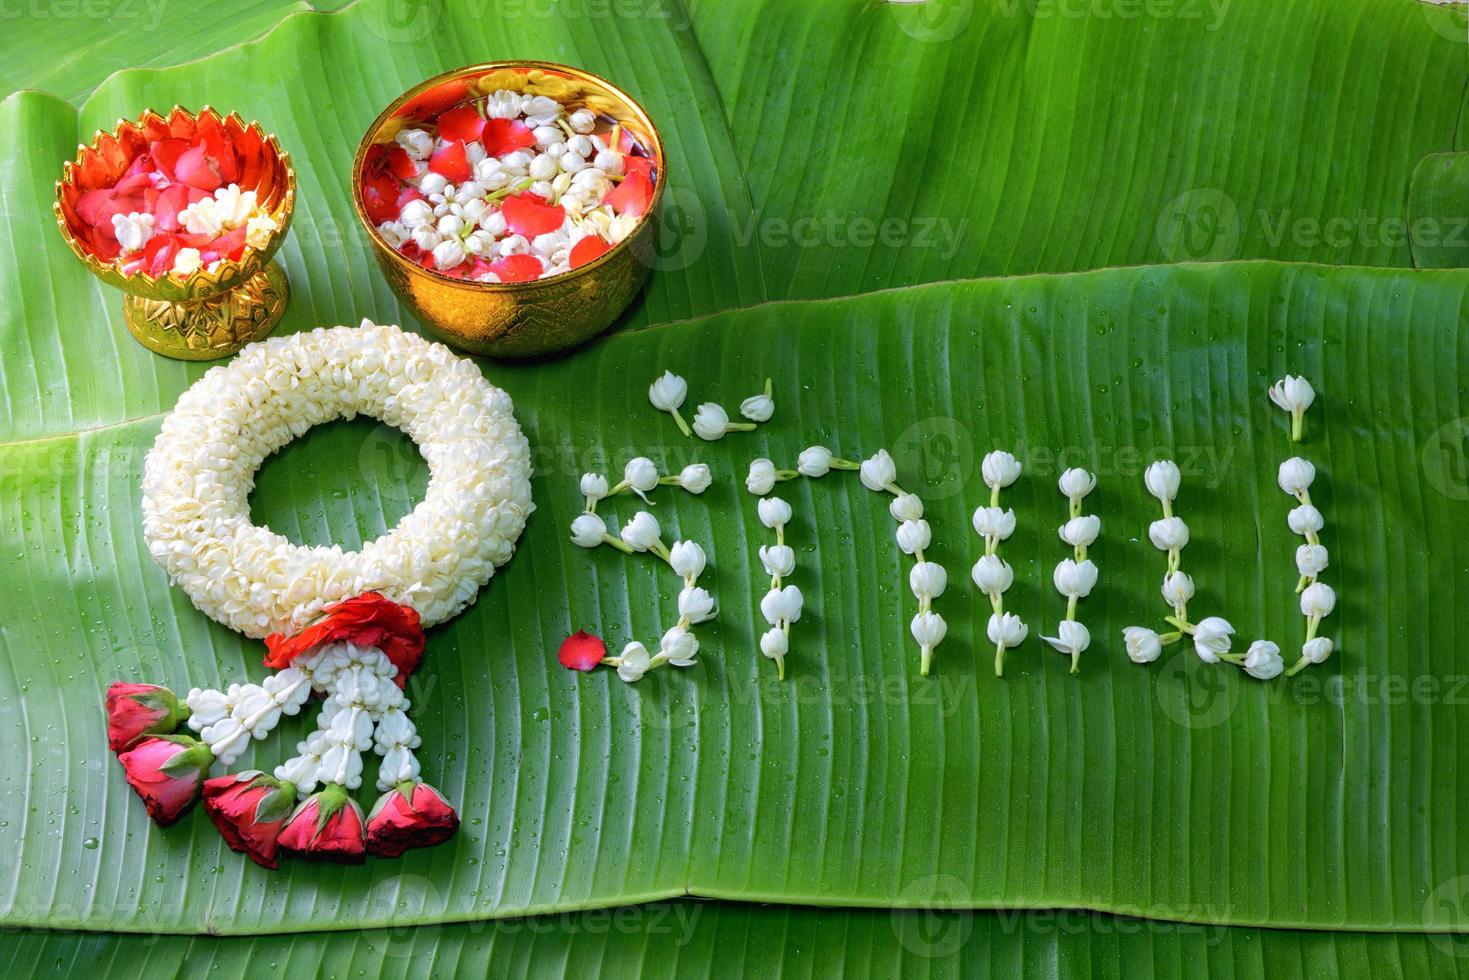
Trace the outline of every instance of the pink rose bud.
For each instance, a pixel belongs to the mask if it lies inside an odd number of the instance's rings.
[[[199,798],[200,790],[208,769],[214,760],[212,752],[201,742],[189,736],[164,735],[146,737],[134,747],[119,754],[119,761],[124,768],[127,781],[143,800],[151,817],[161,826],[171,825]]]
[[[277,849],[279,835],[294,808],[296,788],[256,769],[206,780],[203,787],[203,807],[233,850],[243,852],[259,865],[272,869],[278,868]]]
[[[108,689],[105,703],[108,726],[109,747],[116,752],[121,752],[145,736],[171,734],[190,714],[169,689],[157,685],[114,682]]]
[[[304,800],[288,818],[277,839],[278,847],[289,856],[298,856],[306,859],[351,864],[362,863],[365,859],[364,823],[361,809],[341,784],[329,784],[321,790]]]
[[[381,857],[397,857],[407,849],[434,846],[447,840],[457,832],[460,818],[438,791],[424,783],[404,782],[380,797],[374,806],[368,819],[367,850],[374,855]]]

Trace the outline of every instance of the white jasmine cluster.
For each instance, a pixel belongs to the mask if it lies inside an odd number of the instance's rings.
[[[649,671],[665,664],[680,668],[694,665],[700,646],[690,627],[714,618],[718,611],[711,593],[697,585],[708,559],[700,544],[680,539],[667,547],[661,539],[661,525],[649,511],[638,511],[614,537],[596,509],[601,500],[625,492],[635,493],[647,501],[645,494],[660,485],[677,485],[692,493],[700,494],[710,485],[711,475],[706,464],[690,464],[674,475],[660,476],[651,459],[637,456],[626,464],[623,480],[610,488],[605,476],[589,472],[581,477],[580,490],[587,508],[571,522],[571,538],[576,545],[591,549],[605,544],[627,554],[651,553],[665,561],[684,582],[678,598],[679,618],[675,625],[663,634],[657,654],[650,654],[646,646],[636,641],[627,643],[619,656],[605,657],[602,663],[616,668],[619,678],[630,683],[639,680]]]
[[[187,723],[210,748],[217,760],[230,767],[252,739],[264,739],[284,715],[296,715],[313,691],[310,673],[294,668],[287,668],[266,678],[261,684],[232,684],[224,691],[193,688],[184,700],[191,713]]]
[[[1068,498],[1069,519],[1059,530],[1060,538],[1073,549],[1073,557],[1065,559],[1056,566],[1053,576],[1054,587],[1067,599],[1066,615],[1060,623],[1056,637],[1043,637],[1054,649],[1071,657],[1071,674],[1079,673],[1080,656],[1090,645],[1090,633],[1086,626],[1075,619],[1078,601],[1090,594],[1098,579],[1098,568],[1087,556],[1087,549],[1095,542],[1100,530],[1100,519],[1094,515],[1082,515],[1082,501],[1096,487],[1096,476],[1079,467],[1064,471],[1058,481],[1060,492]]]
[[[976,533],[984,540],[985,552],[972,569],[972,577],[976,585],[990,600],[992,611],[986,628],[987,639],[996,646],[995,673],[997,677],[1003,676],[1005,650],[1019,646],[1028,637],[1028,627],[1017,615],[1005,611],[1003,596],[1013,582],[1013,569],[998,555],[998,545],[1013,533],[1016,526],[1014,510],[1000,508],[1001,490],[1018,480],[1022,468],[1018,459],[1009,452],[997,450],[989,453],[982,460],[981,469],[982,477],[990,492],[988,505],[977,508],[971,519]]]
[[[364,320],[360,327],[324,328],[249,345],[230,363],[212,368],[183,395],[165,420],[145,463],[142,501],[144,538],[153,557],[202,612],[249,637],[294,633],[318,617],[325,605],[373,590],[416,609],[426,627],[443,622],[467,606],[497,567],[508,560],[531,510],[529,445],[515,420],[508,395],[488,383],[474,363],[420,337]],[[418,446],[432,473],[424,500],[392,530],[353,553],[336,546],[301,547],[250,520],[249,496],[255,471],[265,458],[316,424],[367,414],[404,431]]]
[[[1324,518],[1311,499],[1310,490],[1316,476],[1316,469],[1311,462],[1298,456],[1284,460],[1278,468],[1277,481],[1282,491],[1295,498],[1297,506],[1288,513],[1287,522],[1291,531],[1304,539],[1295,556],[1298,578],[1296,591],[1300,596],[1300,608],[1306,623],[1306,633],[1299,660],[1285,673],[1292,677],[1309,665],[1324,662],[1335,649],[1331,638],[1317,636],[1322,619],[1334,610],[1336,599],[1334,589],[1319,580],[1319,575],[1329,566],[1329,552],[1318,537],[1324,526]],[[1268,390],[1271,401],[1291,414],[1291,440],[1300,442],[1305,412],[1315,400],[1315,390],[1305,378],[1287,375]]]
[[[754,430],[757,424],[768,421],[774,414],[773,379],[767,378],[762,393],[744,399],[740,406],[740,413],[748,422],[733,422],[729,414],[720,404],[713,402],[702,403],[697,407],[692,426],[683,418],[680,409],[686,399],[688,388],[686,379],[666,371],[649,386],[649,398],[654,407],[672,415],[681,432],[686,436],[696,436],[707,441],[717,441],[729,432]]]
[[[760,603],[760,609],[770,628],[762,634],[759,640],[762,654],[776,663],[779,679],[784,680],[785,657],[789,651],[790,625],[799,620],[803,606],[803,595],[796,585],[783,585],[783,580],[793,574],[795,566],[795,552],[785,541],[785,528],[793,516],[789,503],[779,497],[766,497],[757,502],[760,522],[775,532],[775,545],[759,547],[759,558],[770,578],[769,590]]]
[[[279,225],[275,218],[258,206],[256,191],[241,191],[238,184],[232,183],[215,190],[212,196],[206,196],[179,211],[177,218],[184,231],[190,234],[216,239],[241,227],[245,227],[244,246],[255,249],[266,248]],[[134,212],[126,214],[113,214],[111,222],[120,250],[120,261],[125,261],[138,256],[156,234],[156,217],[151,213]],[[177,250],[170,272],[184,277],[204,268],[212,271],[226,261],[227,256],[217,255],[204,262],[204,254],[199,248],[185,247]]]

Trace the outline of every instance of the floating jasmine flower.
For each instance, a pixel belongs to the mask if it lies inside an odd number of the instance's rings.
[[[593,505],[608,496],[609,490],[608,481],[604,475],[593,473],[585,473],[580,480],[580,492],[586,498],[589,505]]]
[[[1292,457],[1279,464],[1278,483],[1284,492],[1299,497],[1307,492],[1315,477],[1315,467],[1308,461],[1300,457]]]
[[[1269,680],[1281,674],[1284,668],[1278,645],[1266,640],[1255,640],[1248,649],[1242,663],[1244,670],[1253,677],[1263,680]]]
[[[746,398],[741,402],[740,411],[741,415],[754,422],[759,423],[767,421],[773,416],[774,406],[772,395],[772,379],[767,378],[763,393]]]
[[[594,548],[602,544],[607,537],[606,525],[602,518],[593,513],[583,513],[573,520],[571,524],[571,539],[577,545],[584,548]]]
[[[1291,414],[1291,439],[1295,442],[1301,441],[1304,414],[1313,402],[1315,397],[1315,391],[1309,382],[1303,377],[1287,375],[1269,388],[1269,398],[1280,408]]]
[[[1058,623],[1058,635],[1054,637],[1043,637],[1043,639],[1059,652],[1070,655],[1072,660],[1070,673],[1079,673],[1080,654],[1090,646],[1090,631],[1080,622],[1068,619]]]
[[[615,493],[630,489],[647,502],[646,493],[659,485],[659,475],[655,466],[651,460],[645,457],[635,457],[626,463],[623,481],[610,492]]]
[[[1172,513],[1169,509],[1177,496],[1181,481],[1181,474],[1177,464],[1170,460],[1161,460],[1148,465],[1144,475],[1146,490],[1164,505],[1165,515]]]
[[[947,582],[947,574],[943,567],[931,561],[920,561],[915,564],[910,572],[909,578],[910,588],[917,599],[931,599],[941,596],[945,590]]]
[[[905,554],[918,555],[931,544],[931,530],[927,521],[920,519],[901,522],[896,532],[897,542],[900,548]]]
[[[884,448],[861,463],[859,473],[861,481],[868,489],[875,491],[893,490],[896,478],[896,466],[888,452]]]
[[[1231,645],[1234,628],[1228,621],[1220,617],[1206,617],[1195,625],[1193,635],[1195,650],[1200,659],[1207,663],[1214,664],[1219,662],[1222,655],[1228,653]]]
[[[132,252],[142,250],[154,235],[155,215],[144,212],[133,212],[126,214],[112,214],[111,221],[115,238],[122,252]]]
[[[649,386],[649,398],[654,407],[672,415],[679,428],[686,437],[691,435],[690,428],[681,415],[679,411],[687,396],[687,384],[685,379],[666,371]]]
[[[698,406],[692,426],[694,433],[706,441],[715,441],[732,431],[749,431],[755,428],[754,423],[744,422],[731,422],[725,409],[716,403],[707,402]]]
[[[779,497],[765,497],[758,502],[757,509],[761,521],[767,528],[778,529],[789,523],[792,517],[792,511],[789,503]]]
[[[1124,628],[1123,632],[1126,651],[1128,656],[1134,663],[1145,664],[1153,662],[1161,655],[1163,644],[1159,634],[1153,630],[1143,627],[1132,626]]]

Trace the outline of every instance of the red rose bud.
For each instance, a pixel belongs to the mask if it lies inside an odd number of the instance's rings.
[[[114,682],[107,691],[105,705],[108,724],[109,747],[116,752],[121,752],[146,735],[171,734],[188,716],[189,712],[169,689],[155,685]]]
[[[376,592],[369,592],[324,607],[325,617],[290,637],[278,633],[267,636],[265,640],[268,651],[264,665],[273,669],[284,669],[296,657],[327,643],[348,642],[381,650],[398,669],[397,683],[401,688],[421,660],[425,642],[418,613],[411,607],[394,602]]]
[[[143,800],[151,817],[161,826],[171,825],[198,799],[205,775],[215,759],[208,747],[193,737],[179,735],[148,736],[134,747],[119,754],[119,761],[124,768],[127,781]]]
[[[231,848],[247,855],[257,864],[272,869],[278,868],[277,850],[278,838],[295,805],[296,788],[259,771],[252,770],[207,780],[203,787],[203,807]]]
[[[309,859],[349,864],[363,863],[365,856],[363,816],[358,805],[341,784],[330,784],[302,802],[288,818],[277,839],[277,845],[284,853]]]
[[[381,857],[397,857],[410,848],[436,846],[456,834],[460,822],[457,814],[437,790],[424,783],[404,782],[380,797],[372,809],[367,825],[367,850],[374,855]]]

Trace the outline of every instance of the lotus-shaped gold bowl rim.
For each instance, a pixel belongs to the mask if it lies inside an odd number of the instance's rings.
[[[381,254],[390,256],[392,261],[413,276],[420,276],[454,287],[492,294],[526,294],[592,276],[632,245],[643,223],[656,214],[666,185],[665,151],[660,133],[640,103],[612,82],[587,70],[550,61],[532,60],[503,60],[462,66],[442,73],[413,86],[388,105],[370,125],[358,145],[352,168],[352,198],[354,211]],[[383,238],[365,211],[362,192],[362,180],[367,154],[373,145],[390,140],[396,129],[385,139],[380,139],[393,123],[402,121],[401,111],[418,97],[440,86],[480,76],[495,76],[499,71],[533,76],[540,71],[580,82],[616,103],[638,123],[634,137],[651,156],[656,172],[652,199],[635,228],[624,239],[593,260],[574,269],[550,277],[511,283],[494,283],[456,277],[426,267],[399,252]],[[436,108],[439,112],[491,93],[497,85],[480,88],[469,87],[459,99]]]
[[[53,211],[63,238],[82,264],[101,280],[137,297],[181,303],[211,297],[242,283],[262,270],[285,238],[296,200],[296,175],[289,156],[273,132],[267,132],[258,121],[247,121],[235,111],[223,116],[206,103],[196,114],[176,104],[166,116],[148,108],[135,120],[120,119],[111,132],[97,130],[89,143],[79,144],[75,158],[64,163],[61,178],[56,181]],[[239,136],[249,134],[258,141],[265,167],[258,182],[241,190],[256,190],[277,227],[262,248],[246,248],[240,260],[225,259],[182,277],[171,271],[157,277],[145,272],[124,273],[115,262],[101,260],[79,240],[68,215],[75,197],[87,189],[77,183],[91,166],[105,166],[105,158],[129,154],[128,147],[150,139],[149,133],[172,132],[185,123],[196,129],[200,121],[208,118]],[[137,156],[134,149],[126,162]]]

